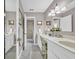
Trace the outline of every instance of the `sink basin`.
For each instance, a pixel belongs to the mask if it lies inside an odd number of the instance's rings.
[[[75,43],[74,42],[66,41],[59,41],[59,43],[69,47],[72,48],[76,49],[75,48]]]

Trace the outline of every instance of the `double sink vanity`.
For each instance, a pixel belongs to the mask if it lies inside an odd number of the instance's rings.
[[[40,33],[38,35],[38,47],[39,45],[41,52],[42,50],[42,54],[44,58],[42,59],[75,59],[75,39],[72,35],[71,39],[69,35],[65,37],[64,38],[64,34],[63,37],[57,37],[49,36],[48,34]],[[43,52],[44,50],[45,54]],[[72,37],[73,37],[73,38],[72,39]],[[45,50],[45,48],[46,48],[46,49]]]

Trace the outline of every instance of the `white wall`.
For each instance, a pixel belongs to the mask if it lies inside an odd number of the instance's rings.
[[[28,12],[24,13],[26,14],[26,18],[31,18],[29,17],[34,18],[34,43],[36,44],[37,39],[36,41],[35,37],[36,39],[36,34],[40,28],[43,32],[44,26],[44,17],[43,13],[37,13],[39,12],[36,13]],[[37,21],[42,21],[42,25],[37,25]],[[26,26],[26,28],[27,28],[27,27]]]
[[[36,25],[37,32],[39,28],[43,30],[41,31],[44,31],[48,29],[49,27],[51,29],[53,24],[53,20],[50,19],[52,18],[46,19],[45,18],[45,14],[44,14],[40,12],[35,13],[33,12],[27,12],[25,13],[27,17],[35,17],[36,23],[35,21]],[[46,21],[50,21],[49,20],[51,21],[51,25],[46,25]],[[37,25],[37,21],[42,21],[42,25]]]
[[[26,17],[35,17],[36,30],[38,31],[38,28],[42,28],[43,30],[44,26],[43,28],[44,21],[44,17],[43,13],[36,13],[26,12],[25,15],[26,13]],[[37,21],[42,21],[43,22],[41,26],[39,26],[37,25]]]

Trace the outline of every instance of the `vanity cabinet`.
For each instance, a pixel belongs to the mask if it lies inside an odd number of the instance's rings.
[[[67,49],[67,46],[60,45],[59,42],[55,40],[57,38],[53,38],[48,36],[48,37],[44,35],[41,35],[39,40],[40,40],[40,43],[41,45],[38,46],[41,48],[41,50],[43,52],[45,51],[46,52],[46,54],[44,54],[47,57],[42,59],[75,59],[75,52],[72,52],[72,51]],[[45,46],[45,43],[46,43],[46,46]],[[46,50],[47,47],[47,50]],[[47,54],[47,55],[46,55]]]
[[[50,42],[48,40],[48,59],[58,59],[58,56],[53,52],[56,52],[51,49],[53,48]]]
[[[48,53],[49,51],[48,55],[48,59],[58,59],[56,55],[55,54],[50,52],[49,50]]]
[[[48,42],[48,59],[75,59],[75,53],[68,50],[64,48],[53,42],[49,41]]]

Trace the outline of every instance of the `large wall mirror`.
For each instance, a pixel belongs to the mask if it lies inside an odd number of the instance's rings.
[[[66,16],[60,19],[60,25],[61,31],[72,32],[72,15],[67,15],[69,16]]]
[[[54,24],[57,24],[57,28],[58,26],[62,32],[72,32],[73,28],[72,24],[73,26],[72,20],[73,22],[72,17],[72,15],[69,15],[64,17],[58,18],[54,18],[53,21],[54,19]]]
[[[54,25],[57,25],[58,29],[60,26],[60,18],[55,18],[54,21]]]

